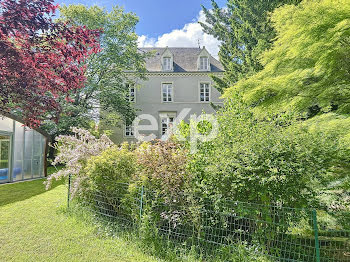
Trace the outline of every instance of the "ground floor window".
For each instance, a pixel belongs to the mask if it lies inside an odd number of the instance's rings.
[[[125,125],[125,136],[128,137],[133,137],[134,135],[134,127],[131,125]]]
[[[175,118],[174,116],[162,116],[161,119],[161,134],[164,135],[167,133],[167,132],[172,126],[174,122]]]

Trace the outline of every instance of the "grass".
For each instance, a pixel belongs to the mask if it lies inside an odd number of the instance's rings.
[[[263,261],[268,260],[253,258],[247,250],[242,248],[235,251],[222,249],[221,256],[204,259],[191,250],[186,250],[170,247],[164,242],[160,242],[153,238],[144,242],[140,240],[138,235],[127,231],[123,232],[111,230],[110,226],[104,227],[104,223],[97,222],[91,215],[73,208],[67,209],[67,187],[60,182],[55,182],[49,191],[45,191],[44,179],[1,185],[0,190],[0,261],[31,261],[36,262],[45,261],[116,261],[120,262],[127,261],[169,261],[173,262],[180,261],[192,262],[201,261],[238,261],[242,262]],[[52,168],[49,173],[53,172]]]
[[[28,182],[19,182],[11,184],[0,185],[0,207],[4,205],[24,200],[33,196],[41,194],[47,191],[43,183],[46,179],[39,179]],[[48,175],[53,173],[57,170],[53,167],[48,167]],[[52,186],[52,188],[62,184],[62,181],[55,181]]]
[[[31,181],[4,185],[0,186],[0,255],[1,261],[82,261],[160,261],[146,254],[135,244],[116,237],[112,238],[98,236],[96,227],[74,216],[67,215],[65,211],[66,199],[66,188],[63,184],[56,183],[53,189],[45,192],[43,180]]]

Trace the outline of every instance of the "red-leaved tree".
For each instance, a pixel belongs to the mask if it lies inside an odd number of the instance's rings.
[[[90,54],[99,51],[99,31],[88,30],[84,27],[73,26],[60,22],[54,22],[52,17],[58,6],[53,4],[53,0],[0,0],[0,112],[13,113],[21,116],[29,127],[37,127],[45,119],[49,118],[57,120],[61,109],[59,101],[64,97],[69,100],[69,93],[82,87],[85,81],[84,72],[85,68],[84,63]]]

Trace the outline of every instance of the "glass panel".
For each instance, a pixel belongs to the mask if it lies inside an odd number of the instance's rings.
[[[162,123],[162,135],[164,135],[166,133],[167,129],[167,124],[166,123]]]
[[[23,163],[24,143],[24,127],[21,123],[17,122],[16,122],[14,138],[14,159],[13,176],[13,180],[15,181],[22,180],[23,168]]]
[[[2,116],[0,114],[0,131],[12,132],[13,130],[13,120]]]
[[[169,57],[164,57],[163,60],[164,70],[170,70],[171,69],[170,64],[170,62],[171,58]]]
[[[201,83],[200,86],[200,101],[204,101],[209,102],[210,100],[210,87],[208,83]]]
[[[168,87],[168,101],[172,101],[172,87],[170,84]]]
[[[33,150],[32,169],[33,177],[35,178],[40,177],[40,167],[42,155],[41,149],[42,151],[42,143],[41,134],[35,131],[33,131]]]
[[[32,171],[33,145],[33,131],[27,128],[25,130],[25,140],[24,159],[24,179],[27,179],[32,178]]]
[[[134,88],[130,88],[130,102],[134,102],[135,100],[135,89]]]
[[[134,134],[134,127],[132,126],[125,126],[125,136],[133,136]]]
[[[206,57],[201,57],[200,60],[200,69],[203,70],[207,70],[208,68],[208,58]]]
[[[7,136],[0,135],[0,183],[5,182],[7,182],[9,179],[9,165],[10,147],[10,138],[11,137]]]
[[[43,135],[42,138],[42,155],[41,162],[40,171],[41,177],[44,177],[44,168],[45,158],[43,157],[47,157],[45,155],[46,139]]]

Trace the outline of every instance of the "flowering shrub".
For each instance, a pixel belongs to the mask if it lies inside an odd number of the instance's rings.
[[[105,135],[103,135],[98,139],[92,135],[89,131],[77,128],[72,128],[73,135],[70,136],[64,135],[58,137],[55,146],[58,151],[58,153],[52,164],[54,165],[59,164],[65,165],[65,168],[49,176],[46,183],[47,188],[49,188],[53,179],[59,180],[66,177],[70,174],[74,176],[72,187],[72,195],[75,195],[81,188],[81,183],[87,179],[87,175],[84,169],[89,158],[99,155],[105,150],[113,145],[113,142]]]

